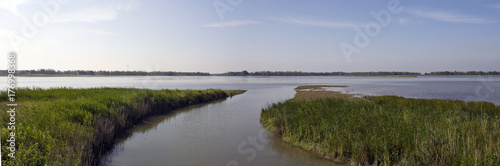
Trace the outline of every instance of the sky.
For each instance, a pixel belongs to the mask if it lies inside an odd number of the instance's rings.
[[[344,71],[348,72],[363,71],[410,71],[415,72],[446,71],[500,71],[500,0],[380,0],[376,1],[362,0],[317,0],[313,1],[283,0],[109,0],[1,0],[0,5],[0,53],[5,55],[0,65],[5,70],[7,66],[7,54],[14,50],[18,55],[17,70],[36,69],[77,70],[120,70],[205,72],[216,73],[231,71],[296,71],[319,72]]]

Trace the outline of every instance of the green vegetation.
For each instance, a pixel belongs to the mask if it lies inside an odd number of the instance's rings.
[[[151,115],[168,113],[177,108],[193,104],[208,102],[221,99],[244,92],[245,91],[203,90],[157,90],[113,88],[71,89],[72,88],[36,89],[21,88],[16,90],[18,107],[16,113],[16,160],[7,156],[7,148],[8,131],[6,126],[9,121],[10,116],[6,115],[7,95],[5,91],[1,91],[0,100],[2,113],[0,118],[2,126],[2,161],[4,165],[96,165],[104,152],[112,146],[114,139],[128,128],[139,122],[146,117]]]
[[[325,98],[320,91],[298,91],[297,96],[304,96],[299,93],[317,93],[311,98],[294,99],[271,105],[262,110],[261,121],[266,128],[287,142],[305,149],[313,151],[326,158],[340,161],[363,164],[404,165],[496,165],[500,164],[500,107],[484,102],[469,102],[433,99],[411,99],[393,96],[382,96],[357,98],[340,94]]]

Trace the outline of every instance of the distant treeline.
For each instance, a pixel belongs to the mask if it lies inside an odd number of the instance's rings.
[[[86,75],[109,76],[210,76],[210,73],[194,72],[184,72],[164,71],[154,71],[150,72],[142,71],[107,71],[101,70],[97,71],[87,70],[68,70],[64,71],[49,69],[40,69],[38,70],[20,70],[16,71],[16,75]],[[7,70],[0,70],[0,74],[8,74]]]
[[[245,70],[238,72],[228,72],[220,74],[212,74],[204,72],[185,72],[163,71],[154,71],[150,72],[142,71],[107,71],[101,70],[97,71],[89,70],[67,70],[65,71],[49,69],[40,69],[36,70],[17,70],[16,75],[80,75],[113,76],[212,76],[210,75],[219,76],[437,76],[460,75],[500,75],[500,71],[468,71],[464,72],[460,71],[439,71],[427,73],[412,72],[390,71],[366,72],[312,72],[290,71],[265,71],[249,72]],[[0,70],[0,74],[8,74],[7,70]]]
[[[388,71],[368,72],[311,72],[289,71],[264,71],[254,72],[242,71],[240,72],[228,72],[221,74],[216,74],[223,76],[423,76],[421,75],[428,76],[436,76],[459,75],[500,75],[500,71],[486,71],[488,72],[480,71],[469,71],[465,72],[453,71],[441,71],[426,73],[423,74],[418,72],[406,72],[392,71],[386,72]]]
[[[469,71],[465,72],[455,71],[438,71],[436,72],[426,73],[423,75],[431,75],[429,76],[438,75],[500,75],[500,71],[490,71],[486,72],[480,71]]]
[[[383,71],[377,72],[311,72],[289,71],[267,71],[251,72],[243,71],[241,72],[229,72],[221,74],[221,75],[226,76],[389,76],[393,75],[398,76],[398,75],[405,76],[417,76],[421,75],[421,73],[415,72],[381,72]]]

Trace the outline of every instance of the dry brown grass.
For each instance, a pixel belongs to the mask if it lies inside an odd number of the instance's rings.
[[[337,85],[304,85],[302,86],[298,86],[298,87],[294,89],[297,90],[325,90],[325,88],[330,87],[347,87],[349,86]]]
[[[346,99],[355,100],[362,99],[360,98],[355,98],[353,94],[344,94],[340,92],[334,91],[328,91],[324,88],[331,87],[347,87],[349,86],[337,85],[303,85],[305,86],[300,86],[296,88],[295,87],[296,92],[295,97],[291,100],[310,100],[314,99],[333,98],[342,98]]]

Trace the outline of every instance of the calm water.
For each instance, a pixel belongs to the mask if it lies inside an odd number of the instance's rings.
[[[261,109],[270,103],[282,101],[292,97],[295,93],[294,88],[299,85],[311,84],[334,85],[346,85],[350,87],[338,89],[346,93],[356,93],[368,95],[395,95],[416,98],[435,98],[474,101],[478,100],[492,102],[500,106],[500,77],[428,77],[408,78],[386,77],[20,77],[18,81],[18,86],[47,88],[52,87],[128,87],[158,89],[205,89],[209,88],[232,89],[246,89],[246,93],[224,100],[208,104],[192,106],[175,112],[171,114],[159,116],[148,119],[142,124],[135,127],[122,138],[118,140],[114,149],[109,154],[105,164],[118,166],[127,165],[334,165],[335,163],[321,159],[310,153],[288,145],[279,140],[269,137],[259,121]]]

